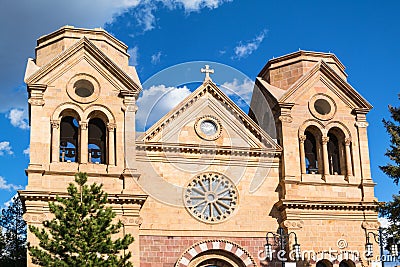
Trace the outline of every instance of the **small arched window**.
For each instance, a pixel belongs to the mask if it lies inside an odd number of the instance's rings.
[[[316,139],[314,135],[309,131],[305,131],[305,134],[306,138],[304,142],[305,157],[306,165],[306,171],[308,174],[315,173],[319,173],[318,162],[318,155],[317,150],[318,152],[317,146]]]
[[[106,134],[107,134],[106,130],[106,126],[103,120],[98,118],[94,118],[89,120],[88,127],[88,161],[91,163],[106,164]]]
[[[70,116],[66,116],[61,119],[60,126],[60,157],[59,162],[78,162],[78,121],[74,117]]]
[[[330,174],[341,174],[340,157],[340,151],[338,138],[333,134],[332,133],[328,133],[329,140],[328,143],[328,152],[329,170]]]

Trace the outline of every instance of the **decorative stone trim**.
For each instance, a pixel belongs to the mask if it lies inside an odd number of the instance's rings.
[[[57,196],[64,198],[68,198],[68,194],[65,192],[59,192],[39,191],[19,191],[19,195],[23,201],[31,200],[38,201],[55,201]],[[121,194],[108,194],[108,203],[113,204],[137,204],[141,206],[144,204],[147,198],[147,195],[143,195]]]
[[[380,225],[381,224],[377,221],[363,221],[361,226],[363,226],[361,227],[367,230],[375,230],[377,231],[379,229]]]
[[[51,125],[53,129],[59,129],[60,125],[60,120],[51,120]]]
[[[218,139],[220,136],[222,132],[222,126],[219,120],[214,116],[208,115],[206,115],[201,117],[196,120],[194,128],[195,128],[195,131],[199,137],[203,139],[208,141],[212,141]],[[205,122],[209,122],[209,123],[214,125],[215,127],[215,133],[211,134],[210,135],[204,132],[204,129],[202,129],[202,124],[207,123]]]
[[[293,229],[299,229],[303,228],[304,222],[305,221],[299,220],[287,220],[283,222],[283,224],[286,228]]]
[[[141,217],[124,216],[120,216],[119,218],[122,223],[126,226],[140,226],[143,222],[143,218]]]
[[[336,105],[333,99],[327,95],[323,94],[316,94],[310,99],[309,104],[309,109],[312,115],[316,118],[322,120],[329,120],[334,117],[334,116],[336,112]],[[323,108],[319,106],[319,103],[323,103]],[[327,109],[325,110],[320,110],[322,109]]]
[[[33,106],[42,106],[45,104],[45,100],[43,99],[43,95],[46,89],[47,89],[47,85],[41,84],[28,84],[28,92],[30,93],[30,97],[29,98],[28,103]]]
[[[42,223],[46,220],[48,219],[46,215],[47,214],[41,213],[43,214],[31,213],[25,213],[23,216],[23,218],[26,222],[31,223]]]
[[[254,260],[248,252],[243,248],[237,244],[230,241],[224,240],[205,240],[194,244],[185,251],[178,260],[174,267],[187,267],[194,258],[201,253],[210,250],[220,250],[225,251],[239,258],[243,262],[246,267],[258,267]]]
[[[151,142],[146,142],[136,141],[136,148],[138,151],[157,152],[184,153],[198,154],[229,155],[233,156],[260,157],[278,157],[281,153],[281,151],[274,148],[258,148],[236,147],[219,146],[201,145],[197,145],[173,143]]]
[[[69,97],[77,102],[82,103],[90,103],[95,101],[99,97],[100,91],[100,85],[98,81],[92,76],[84,73],[80,73],[72,77],[68,82],[66,86],[66,90]],[[76,93],[76,89],[75,86],[78,81],[84,81],[89,84],[91,85],[93,92],[92,90],[91,94],[86,97],[81,96]]]
[[[366,211],[376,211],[377,204],[373,202],[343,202],[335,201],[337,202],[321,201],[304,201],[300,200],[296,201],[297,200],[283,201],[282,200],[275,204],[280,212],[286,209],[300,209],[307,210],[305,209],[314,210],[343,210]]]
[[[117,125],[114,123],[108,123],[107,126],[107,130],[110,131],[114,131],[114,129],[115,129]]]

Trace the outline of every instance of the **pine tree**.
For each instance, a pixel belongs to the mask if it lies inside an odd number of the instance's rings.
[[[133,241],[133,237],[129,234],[117,239],[112,238],[123,226],[121,222],[115,224],[111,223],[116,214],[113,212],[111,207],[106,207],[107,201],[107,195],[102,189],[102,185],[93,184],[87,185],[87,177],[86,173],[78,173],[75,177],[75,181],[79,187],[78,189],[72,182],[67,189],[69,197],[63,198],[57,196],[56,202],[49,202],[50,212],[54,214],[54,219],[47,221],[43,221],[43,229],[33,226],[29,226],[29,230],[39,239],[39,246],[29,247],[29,251],[34,263],[43,266],[129,266],[133,265],[127,260],[131,257],[131,253],[124,252]]]
[[[380,169],[387,175],[392,178],[394,183],[398,186],[400,179],[400,108],[396,107],[389,106],[389,110],[391,114],[392,121],[383,119],[383,123],[386,129],[389,134],[391,143],[390,148],[386,151],[385,155],[390,159],[391,163],[389,163],[384,166],[380,166]],[[380,205],[380,211],[381,215],[387,218],[389,222],[389,225],[386,231],[388,237],[393,238],[400,240],[400,195],[393,195],[392,201],[387,202]]]
[[[26,258],[27,254],[26,245],[26,238],[27,234],[26,223],[23,218],[23,210],[22,203],[19,197],[14,197],[11,202],[10,206],[7,208],[2,210],[0,221],[0,225],[3,229],[3,237],[4,245],[2,261],[3,266],[26,266]]]
[[[1,264],[4,255],[5,243],[3,235],[3,230],[1,226],[0,227],[0,262]]]

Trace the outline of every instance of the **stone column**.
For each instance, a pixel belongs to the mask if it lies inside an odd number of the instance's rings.
[[[88,132],[87,127],[88,129],[88,123],[86,122],[81,121],[80,123],[79,121],[80,131],[80,138],[79,143],[77,147],[79,147],[80,154],[79,161],[81,163],[88,163]]]
[[[323,165],[324,171],[323,169],[323,174],[325,177],[329,175],[329,162],[328,153],[328,149],[327,145],[329,141],[329,137],[325,136],[322,137],[322,143],[323,161]]]
[[[124,97],[125,112],[124,117],[124,135],[125,165],[125,169],[135,169],[136,150],[135,145],[136,134],[135,127],[135,115],[137,110],[136,101],[136,97],[129,95]]]
[[[305,135],[300,135],[299,139],[300,143],[300,154],[301,172],[302,174],[306,174],[307,170],[306,169],[305,152],[304,141],[305,143],[306,137]]]
[[[52,154],[52,158],[51,162],[59,162],[60,154],[60,121],[58,120],[53,120],[51,121],[52,131],[52,149],[51,147]]]
[[[351,151],[350,148],[351,141],[350,138],[346,138],[345,140],[345,144],[346,162],[346,173],[347,179],[348,181],[349,177],[353,176],[352,167]]]
[[[108,165],[112,165],[112,166],[116,165],[115,160],[115,136],[114,131],[116,127],[117,126],[113,123],[108,123],[107,127],[108,133]]]

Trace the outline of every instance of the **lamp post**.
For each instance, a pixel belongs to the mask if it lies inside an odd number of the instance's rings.
[[[272,232],[267,232],[266,237],[265,251],[266,258],[273,259],[273,255],[272,244],[269,243],[269,240],[272,239],[277,243],[279,244],[281,252],[282,251],[286,251],[285,248],[287,243],[288,243],[290,235],[294,235],[295,240],[295,244],[293,245],[293,249],[295,253],[295,260],[297,261],[301,259],[301,253],[300,244],[297,243],[297,236],[295,232],[293,232],[285,233],[284,229],[281,227],[279,227],[276,233]],[[282,266],[283,267],[285,267],[285,262],[281,257],[280,259]]]
[[[382,263],[382,267],[384,267],[384,262],[383,258],[384,252],[384,247],[385,243],[383,235],[383,228],[379,227],[378,232],[378,234],[377,234],[373,232],[367,232],[366,235],[366,257],[368,258],[372,258],[373,256],[373,244],[370,240],[370,236],[372,235],[372,240],[376,242],[379,245],[380,249],[380,258]],[[391,244],[390,249],[391,256],[396,257],[398,257],[399,253],[398,245],[396,240],[394,239],[393,238],[393,243]]]

